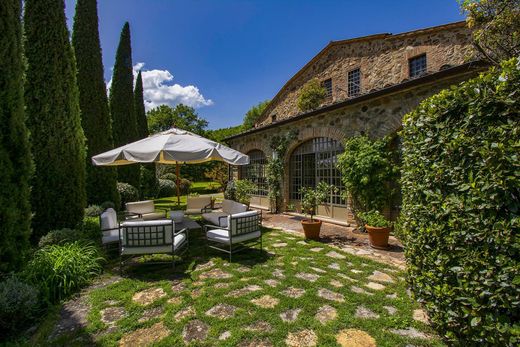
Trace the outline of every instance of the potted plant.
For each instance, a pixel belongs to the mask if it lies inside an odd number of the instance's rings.
[[[377,249],[388,249],[388,240],[392,225],[380,212],[376,210],[371,210],[373,211],[359,213],[359,216],[364,223],[369,236],[370,246]]]
[[[323,181],[321,181],[315,188],[303,187],[300,191],[302,195],[301,205],[303,213],[309,214],[310,219],[305,219],[301,221],[306,239],[319,240],[320,229],[323,221],[314,219],[318,205],[324,202],[328,198],[332,191],[336,190],[337,188]]]

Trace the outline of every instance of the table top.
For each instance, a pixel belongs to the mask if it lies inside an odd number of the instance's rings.
[[[197,222],[185,216],[182,222],[176,222],[175,225],[175,230],[178,231],[182,229],[186,228],[190,230],[195,229],[200,229],[201,227]]]

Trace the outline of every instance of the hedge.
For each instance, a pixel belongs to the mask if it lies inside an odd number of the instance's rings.
[[[417,110],[405,116],[401,133],[403,154],[402,181],[403,204],[400,225],[408,266],[408,279],[416,298],[424,304],[434,324],[451,343],[476,345],[511,346],[520,343],[520,244],[519,234],[520,166],[519,162],[520,146],[520,64],[516,59],[503,63],[501,70],[493,70],[436,95],[423,102]]]

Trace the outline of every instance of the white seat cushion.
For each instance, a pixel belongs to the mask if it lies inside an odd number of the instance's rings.
[[[230,245],[229,231],[224,229],[213,229],[208,231],[206,235],[208,239],[214,241],[225,244]],[[259,231],[240,235],[232,238],[233,244],[238,243],[257,238],[261,237],[261,232]]]
[[[102,244],[112,243],[119,242],[119,229],[117,228],[115,229],[103,230],[102,233]]]
[[[158,246],[136,247],[122,247],[121,253],[124,255],[153,254],[162,253],[172,253],[172,249],[171,245],[166,245],[164,246]],[[180,233],[174,237],[174,248],[177,249],[182,246],[186,239],[186,233]]]
[[[155,220],[163,218],[165,218],[165,213],[157,212],[151,212],[153,213],[148,213],[142,214],[143,221],[144,220]]]
[[[213,212],[209,213],[206,213],[202,214],[202,218],[207,221],[213,225],[214,225],[226,228],[228,225],[228,219],[226,218],[221,218],[220,221],[220,225],[219,222],[219,217],[227,217],[228,215],[227,213],[223,212]]]

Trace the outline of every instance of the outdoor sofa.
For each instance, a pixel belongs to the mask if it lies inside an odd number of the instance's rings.
[[[249,206],[232,200],[224,199],[222,203],[222,207],[220,211],[217,211],[205,213],[202,214],[203,221],[204,220],[210,224],[217,226],[224,227],[228,227],[228,216],[244,212],[246,212]]]

